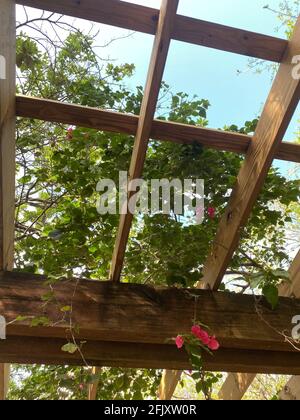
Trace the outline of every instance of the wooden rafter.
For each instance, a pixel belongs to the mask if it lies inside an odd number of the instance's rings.
[[[17,96],[16,105],[17,116],[51,122],[72,125],[110,132],[132,135],[136,135],[139,117],[127,114],[107,111],[94,108],[64,103],[50,100],[21,96]],[[252,141],[252,137],[244,134],[211,129],[159,120],[154,120],[152,126],[150,138],[155,140],[168,141],[175,143],[192,145],[196,143],[205,147],[223,151],[232,152],[245,155]],[[280,145],[279,149],[276,153],[275,158],[292,162],[300,163],[300,144],[285,142]]]
[[[249,374],[242,374],[229,374],[219,394],[221,399],[226,400],[241,400],[254,380],[257,375]],[[290,268],[290,282],[285,283],[280,286],[279,291],[280,296],[285,297],[293,297],[300,298],[300,250]],[[296,384],[300,381],[298,377],[296,380],[291,382],[291,384]]]
[[[287,45],[287,41],[285,40],[248,31],[208,22],[184,16],[176,16],[175,23],[170,35],[172,39],[198,45],[253,57],[266,60],[277,62],[281,61]],[[35,7],[49,11],[89,20],[122,28],[145,33],[155,35],[159,18],[159,10],[129,3],[124,1],[114,0],[81,0],[79,3],[72,0],[17,0],[17,3],[27,6]]]
[[[1,55],[5,60],[5,78],[0,80],[0,271],[9,271],[13,269],[14,253],[14,222],[15,200],[15,114],[15,94],[16,90],[15,79],[15,53],[16,49],[15,18],[15,3],[10,0],[1,0],[0,29],[0,51]],[[0,365],[0,400],[5,400],[9,379],[9,365]]]
[[[260,192],[279,146],[288,127],[300,99],[300,81],[292,78],[293,64],[293,57],[300,54],[300,20],[298,20],[292,37],[268,98],[251,144],[240,172],[228,206],[220,223],[211,253],[204,267],[202,283],[206,286],[217,291],[239,242],[242,230],[250,215],[254,204]]]
[[[152,125],[156,109],[159,94],[171,40],[171,34],[178,6],[179,0],[163,0],[159,17],[159,20],[152,53],[144,95],[142,104],[131,162],[129,173],[129,182],[136,179],[141,178],[142,174],[150,137]],[[111,280],[115,282],[120,281],[129,234],[134,216],[127,205],[126,214],[120,215],[120,222],[111,267]],[[129,192],[128,199],[132,199],[134,194]]]
[[[97,378],[97,376],[99,377],[101,370],[101,368],[99,367],[93,367],[91,372],[94,377],[93,383],[88,386],[88,400],[90,401],[94,401],[97,399],[97,395],[99,383],[99,378]]]
[[[159,400],[166,401],[167,401],[171,400],[177,387],[180,380],[183,372],[182,371],[170,370],[164,370],[159,388],[158,393]]]

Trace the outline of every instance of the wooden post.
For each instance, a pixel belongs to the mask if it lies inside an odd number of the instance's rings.
[[[10,271],[13,269],[14,252],[14,224],[15,202],[15,112],[16,79],[15,75],[16,57],[16,33],[15,2],[12,0],[0,0],[0,45],[1,65],[5,67],[1,69],[0,90],[0,271]],[[5,365],[0,365],[0,400],[5,399],[8,385],[9,370],[9,366]],[[0,315],[5,317],[5,313]]]

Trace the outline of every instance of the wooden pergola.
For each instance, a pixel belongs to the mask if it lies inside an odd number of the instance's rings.
[[[130,169],[130,180],[142,177],[149,139],[187,144],[199,143],[204,147],[246,155],[227,209],[222,219],[198,289],[192,290],[198,297],[198,317],[214,331],[221,343],[221,349],[214,357],[205,356],[205,370],[231,372],[220,394],[223,399],[241,399],[257,373],[300,375],[300,354],[286,340],[282,332],[291,330],[293,317],[300,312],[300,287],[300,252],[291,268],[292,285],[282,287],[279,305],[274,311],[262,300],[259,314],[255,307],[256,297],[218,292],[219,287],[239,242],[240,236],[275,158],[300,163],[300,145],[283,142],[283,138],[299,101],[300,81],[292,77],[294,56],[300,55],[300,20],[296,25],[295,32],[289,41],[178,15],[177,11],[179,0],[163,0],[160,10],[116,0],[0,0],[0,52],[6,59],[6,80],[0,80],[0,272],[0,313],[10,322],[21,316],[24,320],[8,325],[7,340],[0,341],[0,398],[5,398],[9,363],[29,363],[82,365],[84,361],[78,352],[72,355],[60,350],[68,337],[69,322],[61,320],[61,313],[55,304],[48,303],[43,314],[53,321],[53,325],[31,328],[25,317],[41,316],[41,298],[48,290],[43,277],[14,272],[15,154],[15,119],[20,117],[73,125],[136,136]],[[30,97],[16,96],[15,65],[15,3],[153,35],[154,43],[140,116],[135,116]],[[120,217],[120,224],[113,255],[109,282],[80,281],[60,281],[54,289],[56,299],[67,304],[72,298],[74,323],[80,328],[75,337],[79,341],[85,341],[84,354],[86,361],[92,366],[170,369],[165,371],[160,389],[160,399],[170,399],[180,377],[180,371],[190,368],[187,355],[166,342],[180,332],[189,332],[194,313],[193,301],[186,290],[170,289],[156,289],[139,285],[120,283],[126,248],[134,215],[129,213]],[[280,63],[280,67],[253,137],[245,135],[155,120],[156,107],[171,39]],[[299,397],[299,383],[294,378],[286,389],[297,388]]]

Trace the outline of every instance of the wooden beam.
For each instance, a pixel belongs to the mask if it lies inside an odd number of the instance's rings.
[[[0,313],[5,314],[8,324],[20,316],[25,317],[48,317],[51,326],[31,327],[31,318],[8,325],[7,335],[65,338],[70,322],[67,316],[63,316],[60,308],[72,304],[73,308],[72,322],[80,328],[76,337],[80,340],[103,340],[138,343],[163,344],[179,333],[189,333],[195,312],[201,321],[210,327],[219,340],[223,348],[235,348],[295,352],[280,333],[292,328],[292,318],[300,312],[300,300],[281,298],[277,309],[273,311],[266,302],[262,301],[261,311],[265,321],[263,321],[255,305],[256,299],[252,296],[198,290],[158,289],[140,285],[82,280],[62,281],[53,286],[54,298],[45,306],[41,298],[51,290],[45,283],[45,278],[23,273],[12,273],[0,274]],[[195,308],[195,295],[199,297]],[[253,325],[255,325],[255,334],[253,334]]]
[[[176,40],[233,53],[259,58],[265,60],[277,62],[281,62],[287,45],[287,41],[280,39],[259,34],[243,30],[192,18],[184,16],[178,16],[176,20],[176,24],[174,28],[174,32],[172,37]]]
[[[163,0],[162,2],[158,25],[153,48],[141,110],[133,151],[129,173],[129,183],[133,180],[141,178],[146,157],[151,131],[164,71],[171,41],[171,34],[178,6],[179,0]],[[120,281],[129,234],[134,216],[127,205],[125,213],[120,215],[120,222],[116,242],[112,259],[110,279],[114,282]],[[128,193],[128,199],[133,199],[134,194]]]
[[[16,118],[15,103],[16,81],[16,34],[15,29],[16,25],[15,4],[12,0],[0,0],[0,55],[4,60],[5,70],[1,69],[1,75],[5,77],[0,79],[0,271],[6,270],[9,271],[13,269],[14,259],[14,223],[15,201],[15,124]],[[0,365],[0,400],[4,400],[6,396],[9,379],[9,365]]]
[[[17,116],[32,119],[36,119],[44,121],[89,128],[104,131],[132,135],[136,135],[139,117],[127,114],[107,111],[99,109],[64,103],[50,100],[20,96],[16,97]],[[223,151],[227,151],[245,155],[252,141],[252,137],[242,134],[198,127],[190,125],[154,120],[152,126],[150,138],[155,140],[166,141],[181,144],[199,144],[205,147]],[[284,142],[280,146],[275,156],[278,159],[300,163],[300,144]]]
[[[293,66],[292,61],[293,57],[300,54],[300,20],[298,20],[292,37],[265,106],[254,136],[241,169],[234,189],[226,211],[220,223],[213,247],[204,268],[202,282],[205,287],[217,290],[223,278],[234,253],[239,243],[241,233],[251,213],[254,204],[262,188],[275,155],[286,131],[299,101],[300,89],[300,80],[295,80],[292,76]]]
[[[171,38],[180,41],[253,57],[276,62],[280,62],[286,49],[287,41],[285,40],[252,32],[182,16],[177,16],[175,20],[175,25],[171,32]],[[157,28],[157,23],[159,19],[159,10],[129,3],[124,1],[114,0],[82,0],[79,2],[72,0],[17,0],[17,3],[27,6],[35,7],[49,11],[119,27],[130,30],[155,35]]]
[[[242,399],[256,377],[256,374],[244,373],[229,373],[219,393],[219,398],[222,400],[235,400],[237,401]]]
[[[219,394],[220,398],[224,400],[241,400],[251,385],[257,375],[246,374],[244,375],[240,374],[229,374],[227,379],[224,384]],[[290,282],[286,282],[281,285],[279,289],[279,295],[283,297],[291,297],[300,298],[300,250],[289,270],[290,274]],[[294,380],[292,383],[294,384]]]
[[[183,372],[182,371],[174,370],[165,370],[164,369],[163,374],[159,388],[158,393],[159,400],[166,401],[172,400],[172,398],[180,380]]]
[[[161,369],[166,368],[180,370],[187,370],[191,369],[185,350],[180,351],[173,345],[162,344],[158,345],[150,344],[101,341],[88,341],[82,348],[85,360],[90,366],[107,367]],[[224,348],[215,353],[213,357],[204,353],[204,367],[206,371],[214,371],[219,372],[223,370],[231,372],[237,371],[244,372],[255,372],[263,374],[300,374],[300,352],[289,353],[287,357],[286,352],[259,351]],[[71,354],[61,351],[62,346],[66,344],[66,339],[50,338],[23,337],[9,336],[7,340],[0,342],[0,361],[21,364],[36,364],[57,365],[86,366],[79,353]]]
[[[290,379],[290,380],[279,395],[279,400],[284,400],[282,401],[289,400],[300,400],[300,376],[295,376]]]

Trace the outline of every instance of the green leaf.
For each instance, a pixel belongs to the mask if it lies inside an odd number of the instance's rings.
[[[65,312],[66,313],[71,311],[72,310],[71,306],[65,306],[60,309],[62,311],[60,312]]]
[[[266,285],[263,289],[262,291],[269,304],[271,305],[272,309],[275,309],[278,304],[279,298],[279,294],[278,289],[276,286],[272,285]]]
[[[71,354],[75,354],[78,350],[79,349],[77,345],[73,343],[69,343],[65,345],[64,345],[61,350],[64,352]]]
[[[31,325],[33,327],[44,326],[48,326],[50,325],[50,321],[49,318],[41,316],[42,317],[37,317],[32,320]]]

